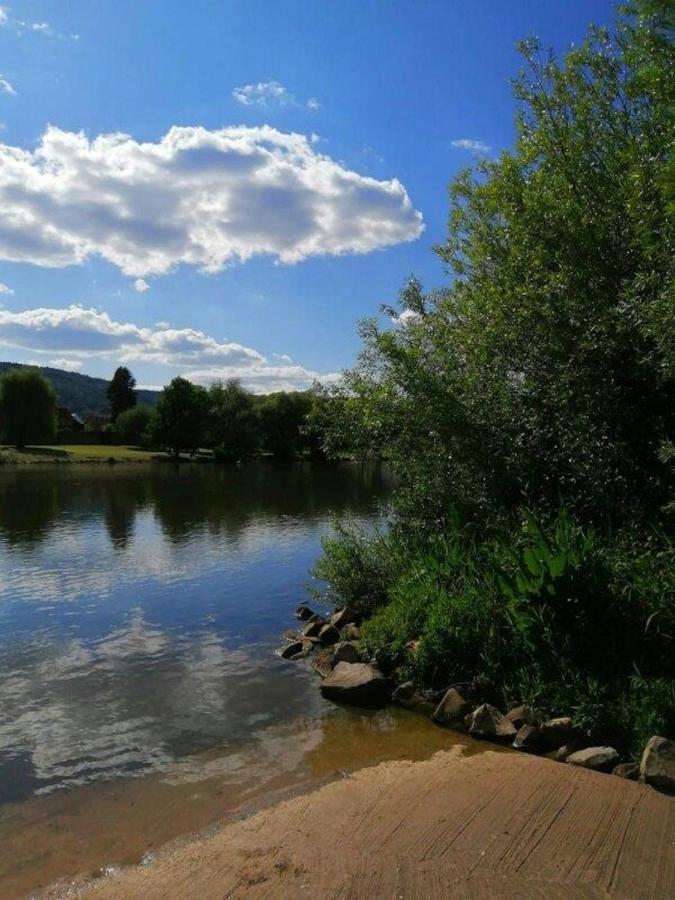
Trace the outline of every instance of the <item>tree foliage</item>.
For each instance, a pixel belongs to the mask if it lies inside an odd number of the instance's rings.
[[[278,460],[289,460],[301,454],[307,444],[306,429],[307,419],[312,407],[312,399],[307,393],[295,392],[278,392],[266,396],[260,401],[259,412],[263,448]]]
[[[235,462],[245,460],[254,454],[260,444],[258,424],[253,394],[243,388],[239,380],[232,378],[225,382],[217,381],[211,385],[208,392],[209,406],[209,445],[213,447],[218,459]]]
[[[580,515],[600,516],[657,510],[672,489],[671,474],[661,451],[675,427],[675,217],[673,204],[675,63],[671,6],[643,3],[620,17],[615,35],[594,28],[584,44],[559,61],[530,40],[521,45],[526,65],[515,86],[519,105],[516,148],[461,174],[452,186],[448,238],[436,251],[454,277],[450,287],[427,295],[413,278],[401,294],[401,315],[392,329],[370,320],[362,324],[364,347],[359,363],[333,398],[336,414],[330,438],[337,444],[348,435],[357,449],[388,453],[403,479],[403,489],[415,492],[417,512],[438,519],[450,502],[473,511],[511,508],[521,501],[552,508],[563,496]]]
[[[154,410],[144,404],[136,404],[118,415],[113,427],[114,432],[119,435],[126,441],[133,444],[140,445],[148,441],[153,427],[154,415]]]
[[[175,455],[185,452],[194,453],[202,446],[206,438],[209,421],[209,397],[205,388],[193,384],[181,377],[177,377],[163,390],[157,405],[153,436],[153,442],[168,449]]]
[[[49,443],[54,438],[56,427],[56,396],[50,383],[35,369],[23,368],[9,371],[0,378],[0,417],[4,439],[18,448],[22,448],[29,444]]]
[[[116,370],[110,383],[107,390],[107,395],[110,405],[112,421],[115,421],[120,414],[134,406],[137,402],[136,381],[134,377],[128,368],[124,366],[120,366]]]

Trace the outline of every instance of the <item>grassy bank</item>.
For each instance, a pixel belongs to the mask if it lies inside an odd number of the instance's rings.
[[[162,452],[146,450],[132,446],[102,445],[54,445],[32,446],[19,450],[13,447],[5,446],[0,447],[0,463],[13,464],[57,463],[89,463],[114,461],[119,463],[146,462],[156,459],[169,459],[168,455]]]
[[[527,513],[518,525],[478,532],[457,522],[435,535],[413,536],[396,528],[376,538],[345,530],[327,541],[315,574],[328,581],[331,601],[352,606],[366,617],[361,636],[367,654],[376,658],[385,671],[397,670],[398,679],[413,679],[419,686],[441,690],[456,682],[474,682],[485,696],[506,709],[525,702],[544,717],[570,714],[592,742],[610,743],[627,755],[638,756],[651,734],[675,735],[675,546],[662,534],[636,536],[629,528],[611,538],[573,524],[565,511],[543,524]]]

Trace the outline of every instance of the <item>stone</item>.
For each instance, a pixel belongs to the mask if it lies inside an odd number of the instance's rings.
[[[573,753],[574,753],[581,749],[581,745],[578,741],[574,740],[567,744],[559,747],[552,752],[546,754],[549,759],[558,762],[566,762],[567,758]]]
[[[312,645],[310,642],[301,640],[289,644],[280,651],[280,655],[283,659],[290,660],[300,659],[308,655],[312,649]]]
[[[322,649],[317,652],[312,662],[312,665],[316,672],[323,678],[327,677],[333,670],[333,647],[328,647]]]
[[[543,723],[540,727],[541,732],[546,742],[552,749],[560,747],[569,743],[578,738],[578,730],[574,727],[573,720],[569,717],[559,717],[550,719]]]
[[[343,634],[346,641],[358,641],[360,638],[360,628],[355,624],[348,624],[343,630]]]
[[[566,762],[571,765],[585,768],[600,772],[609,772],[619,763],[620,757],[618,752],[612,747],[601,746],[587,748],[574,752],[568,756]]]
[[[302,630],[303,636],[311,638],[319,638],[321,630],[326,624],[324,620],[320,618],[317,620],[310,619],[305,625]]]
[[[503,714],[495,707],[485,703],[472,712],[469,733],[476,737],[496,740],[513,739],[517,733],[513,724],[507,720]]]
[[[640,764],[640,775],[647,783],[657,788],[671,792],[675,792],[675,742],[659,736],[653,736],[648,741],[642,756]]]
[[[304,604],[300,604],[295,611],[295,617],[301,620],[307,620],[311,618],[314,614],[310,607]]]
[[[441,725],[449,725],[462,719],[466,713],[469,706],[469,702],[466,698],[458,689],[452,687],[447,690],[438,704],[432,716],[433,721]]]
[[[621,763],[612,768],[612,774],[625,779],[633,781],[638,781],[640,774],[640,767],[638,763]]]
[[[330,617],[330,623],[339,630],[347,626],[356,622],[358,618],[358,614],[354,610],[349,607],[345,607],[338,610]]]
[[[393,692],[391,698],[393,702],[400,702],[410,700],[414,696],[415,690],[415,685],[413,681],[405,681],[397,686]]]
[[[343,641],[336,644],[333,651],[332,662],[333,666],[337,665],[339,662],[356,663],[361,661],[359,650],[357,645],[353,643]]]
[[[545,742],[539,729],[535,726],[528,724],[523,724],[519,729],[515,737],[512,745],[514,749],[531,753],[541,753],[545,748]]]
[[[339,630],[331,624],[326,624],[321,627],[318,636],[323,645],[331,645],[336,644],[340,638]]]
[[[283,638],[289,643],[293,643],[301,639],[301,634],[295,631],[289,629],[284,631]]]
[[[534,716],[532,710],[527,705],[521,705],[509,710],[504,717],[513,724],[516,729],[520,729],[524,725],[534,725]]]
[[[378,707],[385,704],[387,697],[387,683],[383,674],[377,669],[365,663],[352,663],[340,662],[322,682],[320,687],[322,695],[327,699],[348,704],[365,707]]]

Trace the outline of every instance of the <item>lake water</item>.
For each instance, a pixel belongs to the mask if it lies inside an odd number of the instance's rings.
[[[263,793],[301,785],[386,758],[432,752],[452,739],[402,711],[367,713],[340,709],[322,700],[309,665],[283,661],[274,653],[298,603],[307,599],[309,572],[336,514],[370,527],[390,486],[381,468],[257,464],[238,470],[202,465],[159,465],[7,467],[0,470],[0,895],[6,897],[107,864],[131,862],[176,836],[205,826]]]

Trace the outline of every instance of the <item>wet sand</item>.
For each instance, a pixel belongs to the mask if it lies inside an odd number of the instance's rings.
[[[427,718],[398,709],[362,713],[336,708],[329,715],[262,730],[256,743],[226,753],[214,751],[190,756],[159,774],[130,779],[100,782],[5,806],[0,811],[0,897],[4,900],[26,897],[58,880],[62,885],[102,870],[136,864],[171,843],[195,832],[202,833],[224,821],[239,818],[295,793],[311,790],[362,768],[395,759],[421,760],[452,746],[462,753],[483,752],[486,746],[454,732],[437,728]]]
[[[641,785],[532,757],[505,752],[468,754],[460,746],[419,762],[396,761],[380,764],[291,799],[160,855],[155,861],[85,885],[77,896],[138,900],[296,898],[431,900],[435,898],[517,898],[669,900],[675,896],[675,800]]]

